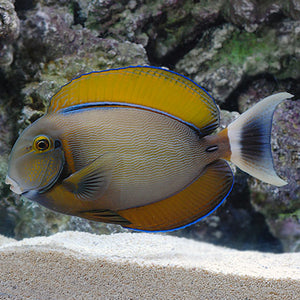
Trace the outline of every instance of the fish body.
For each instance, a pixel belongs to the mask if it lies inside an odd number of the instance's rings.
[[[11,153],[7,181],[14,191],[53,210],[93,220],[114,223],[130,228],[149,231],[173,230],[192,224],[215,210],[224,200],[232,189],[233,181],[232,171],[225,160],[232,160],[257,177],[277,185],[286,183],[276,175],[273,167],[269,141],[273,111],[280,102],[292,96],[287,93],[276,94],[271,100],[264,100],[259,109],[245,113],[245,117],[231,124],[228,128],[216,134],[212,134],[218,126],[219,118],[218,109],[213,100],[203,89],[188,79],[176,73],[153,67],[129,67],[120,69],[90,73],[75,79],[61,89],[52,99],[47,114],[28,127],[18,139]],[[265,115],[260,118],[260,111],[265,106]],[[266,145],[261,147],[261,139],[266,139]]]

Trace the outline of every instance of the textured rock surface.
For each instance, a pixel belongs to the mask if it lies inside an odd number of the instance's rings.
[[[0,208],[0,232],[19,238],[37,235],[46,235],[59,231],[78,228],[92,232],[99,231],[106,233],[123,230],[116,226],[97,224],[54,213],[13,195],[3,181],[6,174],[8,154],[13,143],[20,131],[44,113],[51,97],[59,87],[78,75],[89,71],[129,65],[150,64],[167,67],[190,77],[210,92],[224,111],[222,115],[222,127],[238,115],[234,110],[243,111],[266,95],[285,90],[296,95],[295,99],[299,99],[300,42],[300,9],[298,0],[257,1],[253,0],[223,0],[203,1],[181,0],[164,1],[132,0],[117,1],[57,0],[1,0],[0,5]],[[226,203],[215,213],[198,224],[176,233],[182,235],[242,249],[255,249],[267,251],[299,251],[300,202],[299,191],[299,103],[289,101],[278,109],[274,123],[273,146],[275,163],[278,171],[290,184],[286,187],[278,189],[252,179],[237,169],[234,188]]]
[[[100,236],[77,232],[65,232],[47,238],[43,237],[28,239],[18,242],[0,239],[0,258],[0,299],[22,299],[26,298],[43,299],[185,299],[263,299],[278,300],[284,299],[297,300],[300,296],[300,253],[275,254],[233,250],[212,245],[174,237],[149,234],[118,234],[107,236]]]
[[[0,67],[8,66],[12,63],[13,59],[13,51],[12,42],[18,37],[19,33],[19,20],[15,11],[14,6],[12,0],[1,0],[0,3]]]
[[[300,23],[299,21],[290,22],[284,21],[270,27],[265,26],[253,33],[249,33],[241,30],[230,24],[226,24],[222,26],[208,30],[203,36],[198,43],[176,66],[177,71],[187,74],[198,83],[204,85],[219,103],[225,101],[238,87],[246,77],[253,77],[258,75],[267,73],[279,79],[289,77],[296,79],[300,76],[299,72],[300,68],[300,35],[299,31]],[[208,38],[212,41],[207,43]],[[291,59],[286,60],[287,56]]]

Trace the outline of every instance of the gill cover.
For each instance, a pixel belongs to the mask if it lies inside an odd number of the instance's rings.
[[[61,173],[64,165],[64,155],[61,147],[56,147],[54,140],[46,135],[39,135],[31,138],[26,129],[23,134],[18,139],[11,153],[10,157],[7,182],[13,182],[15,186],[12,187],[16,193],[23,193],[32,190],[42,192],[50,188],[54,184]]]

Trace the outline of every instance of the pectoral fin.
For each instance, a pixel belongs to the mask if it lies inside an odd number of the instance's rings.
[[[62,182],[63,186],[69,191],[73,193],[81,200],[90,201],[88,200],[93,200],[102,196],[108,187],[111,180],[111,172],[114,165],[114,157],[112,153],[105,153],[97,158],[89,164],[83,168],[76,172],[72,174]]]

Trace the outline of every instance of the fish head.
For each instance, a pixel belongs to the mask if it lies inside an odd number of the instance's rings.
[[[41,118],[25,129],[16,142],[11,152],[9,160],[8,173],[6,179],[6,183],[11,185],[10,189],[18,194],[23,194],[30,191],[44,192],[50,188],[56,182],[60,175],[64,165],[64,155],[61,142],[59,136],[58,130],[53,127],[53,124],[44,118]]]

